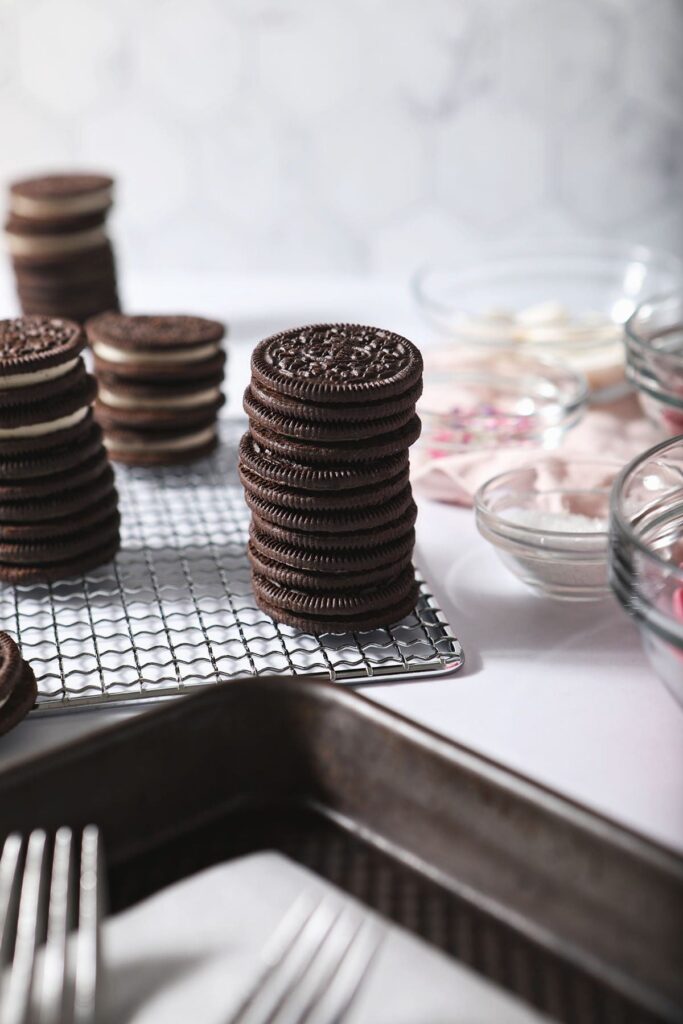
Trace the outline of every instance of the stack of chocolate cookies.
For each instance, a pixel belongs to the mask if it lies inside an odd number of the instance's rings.
[[[7,732],[21,721],[34,705],[37,695],[37,686],[35,676],[30,666],[22,657],[20,649],[12,638],[5,632],[0,632],[0,735]]]
[[[87,322],[86,328],[94,358],[99,387],[96,416],[105,433],[105,443],[113,460],[131,465],[150,466],[188,463],[209,454],[217,444],[217,414],[224,401],[221,389],[224,375],[225,355],[221,345],[226,328],[219,322],[186,315],[128,316],[106,313]]]
[[[5,225],[7,245],[12,260],[21,308],[24,313],[56,316],[82,321],[104,310],[117,310],[119,306],[113,250],[106,231],[106,218],[111,207],[113,182],[110,177],[94,174],[59,174],[19,181],[10,186],[8,218]]]
[[[119,512],[113,474],[102,440],[102,432],[94,421],[91,408],[97,390],[94,378],[86,372],[81,353],[85,345],[85,334],[76,322],[37,316],[0,321],[0,580],[15,583],[47,582],[78,575],[112,559],[119,546]]]
[[[413,609],[418,591],[412,564],[416,510],[409,481],[409,446],[418,438],[421,424],[414,410],[422,388],[422,358],[413,343],[388,331],[354,325],[317,325],[280,333],[260,343],[253,352],[251,384],[243,398],[250,425],[240,444],[239,471],[252,517],[249,546],[254,591],[258,607],[277,621],[314,633],[376,628],[398,622]]]

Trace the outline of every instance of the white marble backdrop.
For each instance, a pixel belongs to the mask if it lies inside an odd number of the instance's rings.
[[[492,241],[534,234],[598,234],[655,244],[683,253],[683,0],[0,0],[0,181],[45,168],[84,165],[113,170],[119,180],[115,235],[129,266],[178,269],[211,267],[237,271],[407,271],[425,259],[467,253]]]

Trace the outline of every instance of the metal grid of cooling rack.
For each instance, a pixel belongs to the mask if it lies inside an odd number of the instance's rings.
[[[236,469],[236,448],[243,424],[225,420],[222,445],[212,457],[190,467],[152,470],[118,468],[117,476],[122,516],[122,549],[114,562],[76,580],[36,586],[0,586],[0,624],[17,638],[39,681],[38,707],[34,713],[175,696],[230,678],[276,673],[307,675],[353,686],[453,672],[462,664],[462,649],[423,582],[414,613],[392,628],[313,636],[274,623],[257,608],[251,587],[246,549],[249,519]]]

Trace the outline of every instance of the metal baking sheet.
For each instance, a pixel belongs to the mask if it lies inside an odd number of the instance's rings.
[[[0,774],[0,843],[9,831],[97,822],[104,831],[114,912],[206,866],[255,850],[278,848],[558,1020],[574,1024],[645,1024],[683,1019],[683,865],[680,858],[464,748],[439,737],[345,689],[311,681],[280,676],[224,683],[181,702],[177,701]]]
[[[246,550],[249,516],[236,470],[238,440],[244,428],[244,421],[224,420],[221,446],[214,456],[189,467],[156,469],[116,468],[122,516],[122,549],[114,562],[74,581],[36,586],[0,586],[0,626],[15,635],[38,678],[39,696],[36,713],[175,696],[225,679],[277,672],[319,678],[350,686],[439,675],[456,671],[463,662],[463,652],[424,581],[414,612],[392,628],[314,636],[274,623],[257,608],[251,588]]]

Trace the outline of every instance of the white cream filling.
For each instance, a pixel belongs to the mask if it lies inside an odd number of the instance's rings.
[[[197,347],[153,353],[122,349],[103,342],[95,342],[92,347],[94,354],[102,359],[113,363],[143,365],[160,365],[166,363],[189,363],[202,360],[218,353],[221,345],[217,342]]]
[[[10,255],[21,256],[60,255],[94,247],[107,241],[107,236],[104,228],[99,227],[88,230],[61,235],[21,235],[6,231],[7,245]]]
[[[79,357],[62,364],[26,373],[4,376],[0,376],[0,391],[40,384],[57,378],[67,374],[76,367],[79,361]]]
[[[192,408],[211,403],[220,397],[220,388],[216,387],[186,395],[174,397],[137,397],[115,393],[101,386],[98,393],[99,401],[113,408],[146,410],[144,409],[177,409]]]
[[[41,198],[29,197],[10,193],[9,210],[13,213],[26,218],[43,218],[48,219],[94,212],[107,208],[112,201],[112,187],[107,187],[99,190],[72,196]]]
[[[68,415],[54,420],[24,425],[13,428],[0,428],[0,439],[25,438],[38,437],[66,429],[77,424],[83,420],[91,407],[87,406]]]
[[[112,451],[138,451],[143,450],[151,452],[180,451],[200,446],[211,441],[215,436],[215,427],[211,426],[201,431],[179,437],[168,439],[164,441],[154,441],[147,439],[125,441],[105,436],[105,446]]]

